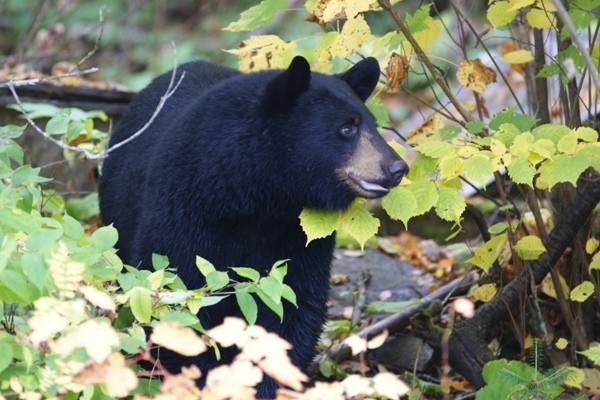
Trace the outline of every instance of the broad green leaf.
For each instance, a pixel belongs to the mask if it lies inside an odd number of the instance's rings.
[[[65,214],[62,219],[62,224],[65,235],[70,238],[74,240],[80,238],[84,234],[84,230],[82,225],[75,219],[69,215]]]
[[[546,250],[540,238],[536,236],[532,235],[528,235],[518,240],[514,247],[515,251],[518,256],[524,260],[534,260],[538,258],[542,254],[546,252]]]
[[[80,221],[85,221],[99,214],[99,209],[98,196],[97,192],[94,192],[82,198],[72,198],[67,200],[65,204],[65,209],[68,214]]]
[[[449,155],[455,152],[454,147],[450,144],[445,142],[437,141],[428,141],[430,142],[425,142],[417,146],[415,149],[421,153],[429,157],[436,159]]]
[[[587,357],[598,366],[600,366],[600,344],[596,344],[592,346],[587,350],[583,351],[578,352],[584,355]]]
[[[201,298],[201,302],[200,305],[202,308],[207,307],[218,304],[219,303],[224,299],[230,296],[226,295],[208,295],[210,296],[205,296]],[[198,312],[191,309],[189,310],[195,314]],[[188,300],[188,306],[190,302]]]
[[[365,242],[376,234],[380,225],[380,221],[376,218],[372,216],[370,212],[366,208],[362,206],[360,201],[354,201],[346,211],[342,215],[340,223],[340,228],[346,233],[355,238],[363,250]]]
[[[90,239],[95,248],[102,252],[106,251],[114,247],[117,242],[118,238],[118,234],[116,229],[111,225],[99,228],[91,235]]]
[[[329,236],[340,227],[341,219],[341,212],[335,211],[312,209],[304,208],[300,215],[300,223],[307,237],[307,245],[313,240]]]
[[[206,282],[207,286],[210,291],[217,291],[223,288],[229,284],[229,277],[227,273],[223,271],[215,271],[217,270],[209,272],[206,276]]]
[[[67,131],[69,122],[71,121],[70,113],[66,110],[60,112],[55,115],[47,122],[45,131],[50,134],[65,134]]]
[[[31,282],[42,292],[48,280],[49,275],[49,271],[42,256],[38,255],[40,254],[30,252],[23,254],[21,265],[22,265],[23,272],[30,282]]]
[[[284,310],[283,308],[283,304],[281,301],[277,302],[273,301],[270,297],[266,296],[263,291],[259,290],[256,293],[263,303],[278,316],[279,316],[281,323],[283,320],[283,314]]]
[[[31,165],[27,164],[17,168],[13,173],[12,182],[14,186],[18,186],[22,184],[33,183],[38,183],[50,181],[51,179],[39,176],[40,168],[32,168]]]
[[[262,277],[259,282],[259,290],[261,290],[265,296],[269,297],[274,303],[280,303],[283,289],[282,283],[271,277]]]
[[[62,229],[46,229],[42,228],[29,236],[25,242],[26,247],[28,251],[34,252],[44,248],[55,247],[58,240],[62,235],[63,233]]]
[[[487,14],[487,18],[490,22],[494,28],[495,28],[509,24],[516,16],[517,12],[516,10],[511,10],[512,6],[508,1],[498,1],[491,5],[488,9]]]
[[[13,347],[8,343],[4,341],[0,341],[0,373],[6,369],[9,365],[11,365],[13,357]]]
[[[487,182],[493,174],[493,169],[491,164],[490,159],[483,155],[479,154],[476,154],[471,157],[465,160],[463,170],[464,174],[467,179],[475,182],[480,184],[481,186],[485,186]]]
[[[417,201],[412,192],[405,188],[400,186],[392,189],[382,200],[382,206],[391,218],[402,221],[406,227],[410,218],[414,216],[417,209]]]
[[[246,278],[254,282],[257,282],[260,278],[260,273],[254,269],[245,267],[232,267],[231,269],[238,275],[241,277]]]
[[[575,186],[579,177],[589,166],[589,160],[580,154],[576,154],[575,156],[561,155],[557,155],[551,160],[546,160],[542,169],[540,169],[540,179],[548,183],[549,188],[551,188],[558,183],[564,182],[568,182]]]
[[[563,125],[553,124],[544,124],[534,128],[531,132],[536,140],[542,139],[546,139],[550,140],[555,143],[558,143],[560,139],[572,130],[568,127]]]
[[[419,180],[421,181],[416,181],[406,187],[413,195],[416,201],[417,207],[415,211],[414,216],[422,215],[434,207],[438,200],[439,194],[436,186],[434,182],[429,180]]]
[[[481,121],[468,121],[465,125],[466,130],[470,133],[473,134],[477,134],[483,131],[483,129],[485,126],[485,122]]]
[[[445,187],[441,187],[439,190],[439,196],[435,206],[436,214],[445,221],[459,222],[463,212],[466,208],[465,198],[456,190]]]
[[[438,160],[424,155],[422,154],[418,154],[411,164],[407,178],[413,181],[424,178],[428,177],[432,173],[433,173],[437,165]]]
[[[573,155],[577,149],[578,138],[577,134],[573,131],[572,131],[562,137],[558,142],[556,147],[558,151],[569,155]]]
[[[283,284],[282,289],[282,297],[297,307],[297,302],[296,295],[292,288],[288,285],[287,284]]]
[[[517,137],[522,134],[518,127],[511,123],[504,123],[499,126],[497,131],[493,135],[493,139],[495,139],[507,146],[511,146],[514,142]]]
[[[493,235],[497,235],[506,231],[508,227],[508,225],[506,222],[502,221],[497,223],[493,225],[488,228],[488,232]]]
[[[485,243],[475,251],[474,256],[466,261],[486,271],[499,257],[508,239],[508,234],[501,234],[491,239]]]
[[[154,270],[157,271],[166,269],[169,265],[169,260],[167,256],[154,253],[152,255],[152,265]]]
[[[524,184],[529,186],[533,189],[533,179],[535,175],[535,168],[527,159],[523,158],[516,158],[508,167],[508,173],[513,182],[519,184]]]
[[[223,28],[223,30],[235,32],[244,31],[250,31],[265,25],[273,18],[278,11],[285,11],[287,4],[287,0],[263,0],[258,4],[241,13],[240,18],[235,22],[230,23],[227,27]]]
[[[440,139],[443,141],[447,141],[456,138],[462,131],[460,127],[452,125],[447,125],[445,126],[439,130]]]
[[[257,317],[258,312],[258,308],[255,300],[252,295],[245,291],[237,290],[236,286],[235,294],[237,302],[243,315],[247,322],[251,325],[255,324]]]
[[[35,292],[22,272],[9,269],[5,269],[0,275],[0,299],[4,300],[7,302],[17,302],[23,304],[30,304],[33,299],[33,293]]]
[[[590,142],[590,143],[599,141],[598,140],[598,136],[599,136],[597,131],[591,128],[587,127],[581,127],[577,128],[573,131],[577,136],[580,139],[585,142]]]
[[[196,256],[196,266],[202,275],[206,277],[208,274],[216,270],[212,263],[211,263],[207,260],[199,256]]]
[[[380,97],[372,97],[366,101],[365,104],[369,110],[375,117],[377,124],[378,128],[380,128],[385,124],[389,122],[389,116],[387,107],[382,103]]]
[[[388,144],[400,157],[404,157],[404,156],[406,152],[406,147],[405,147],[399,143],[392,139],[392,140],[389,141]]]
[[[151,319],[152,311],[152,301],[150,291],[144,288],[140,287],[135,287],[129,291],[129,304],[132,312],[135,319],[141,323],[149,323]]]
[[[505,110],[498,112],[490,121],[488,125],[490,129],[495,131],[500,129],[500,126],[505,123],[513,124],[517,127],[520,132],[525,132],[531,129],[535,124],[537,120],[525,114],[515,114],[514,108],[510,108]]]
[[[439,161],[438,167],[441,175],[442,180],[448,180],[456,177],[460,175],[463,171],[464,161],[456,153],[452,153],[448,155],[443,157]]]
[[[27,125],[26,124],[22,126],[13,125],[9,125],[1,126],[0,129],[0,139],[9,139],[16,138],[20,137],[23,133]]]
[[[574,288],[573,289],[570,294],[570,299],[577,302],[583,302],[587,300],[594,292],[594,285],[589,281],[584,281],[579,285]]]

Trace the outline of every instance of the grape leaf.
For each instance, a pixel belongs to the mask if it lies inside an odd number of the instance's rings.
[[[466,204],[463,196],[456,190],[445,187],[441,187],[439,191],[439,196],[435,208],[437,215],[445,221],[459,222],[462,214],[466,208]]]
[[[362,206],[360,201],[354,201],[346,211],[341,215],[340,227],[344,232],[355,238],[363,250],[365,242],[376,234],[380,225],[380,221],[376,218],[372,216],[368,210]]]
[[[341,212],[336,211],[323,210],[304,208],[299,217],[300,219],[300,223],[307,237],[307,245],[313,240],[326,237],[330,235],[339,228],[341,221]]]
[[[417,201],[412,192],[403,187],[396,187],[389,192],[382,200],[382,206],[391,218],[402,221],[406,227],[410,218],[414,216],[417,209]]]
[[[529,186],[533,189],[533,179],[535,175],[535,168],[527,159],[523,158],[515,158],[513,162],[508,166],[508,173],[513,182],[519,184],[524,184]]]

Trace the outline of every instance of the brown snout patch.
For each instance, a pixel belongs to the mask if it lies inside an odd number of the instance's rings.
[[[386,193],[388,189],[380,185],[384,182],[388,179],[382,167],[385,163],[385,154],[374,145],[373,140],[380,139],[374,137],[372,133],[361,132],[358,144],[352,157],[348,160],[347,164],[337,169],[337,173],[341,180],[347,184],[358,196],[370,198],[379,197]]]

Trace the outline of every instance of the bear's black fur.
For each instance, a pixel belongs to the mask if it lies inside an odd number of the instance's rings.
[[[193,62],[179,66],[178,77],[185,70],[185,78],[153,123],[141,136],[111,153],[103,165],[100,186],[100,204],[104,223],[113,223],[119,232],[118,252],[127,264],[148,268],[152,252],[167,255],[183,281],[191,290],[205,284],[195,265],[196,254],[206,258],[220,269],[235,266],[250,266],[264,273],[278,260],[290,259],[285,281],[296,292],[298,308],[285,301],[283,324],[272,311],[260,307],[257,323],[292,343],[291,359],[300,368],[306,367],[314,354],[313,348],[325,318],[334,236],[308,243],[299,223],[299,215],[304,207],[343,211],[357,196],[377,198],[399,183],[408,168],[378,134],[374,118],[363,103],[372,93],[380,74],[378,63],[372,57],[359,62],[344,74],[332,76],[311,72],[307,61],[297,56],[287,70],[274,70],[245,74],[205,62]],[[159,77],[137,95],[111,138],[111,147],[129,137],[148,121],[171,79],[171,72]],[[226,315],[242,315],[233,299],[201,311],[199,316],[205,329],[220,324]],[[193,360],[171,357],[163,362],[172,369],[194,362],[204,374],[217,363],[206,354]],[[272,380],[266,379],[258,388],[261,397],[274,396],[275,385]]]

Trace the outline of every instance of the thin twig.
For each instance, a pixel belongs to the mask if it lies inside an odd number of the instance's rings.
[[[101,40],[103,35],[104,25],[104,11],[107,6],[101,6],[99,10],[99,18],[100,30],[93,47],[69,72],[75,71],[85,62],[94,55],[97,51]]]
[[[555,6],[557,15],[569,33],[575,45],[578,49],[589,71],[590,76],[597,90],[600,90],[600,78],[599,73],[587,49],[579,36],[573,23],[569,17],[567,12],[561,0],[552,0],[553,5]]]
[[[93,67],[82,71],[71,71],[67,73],[41,78],[28,79],[13,81],[13,80],[1,83],[0,84],[0,88],[12,86],[12,87],[29,86],[36,85],[45,82],[55,80],[59,80],[63,78],[75,76],[80,76],[98,72],[99,69],[97,67]]]

